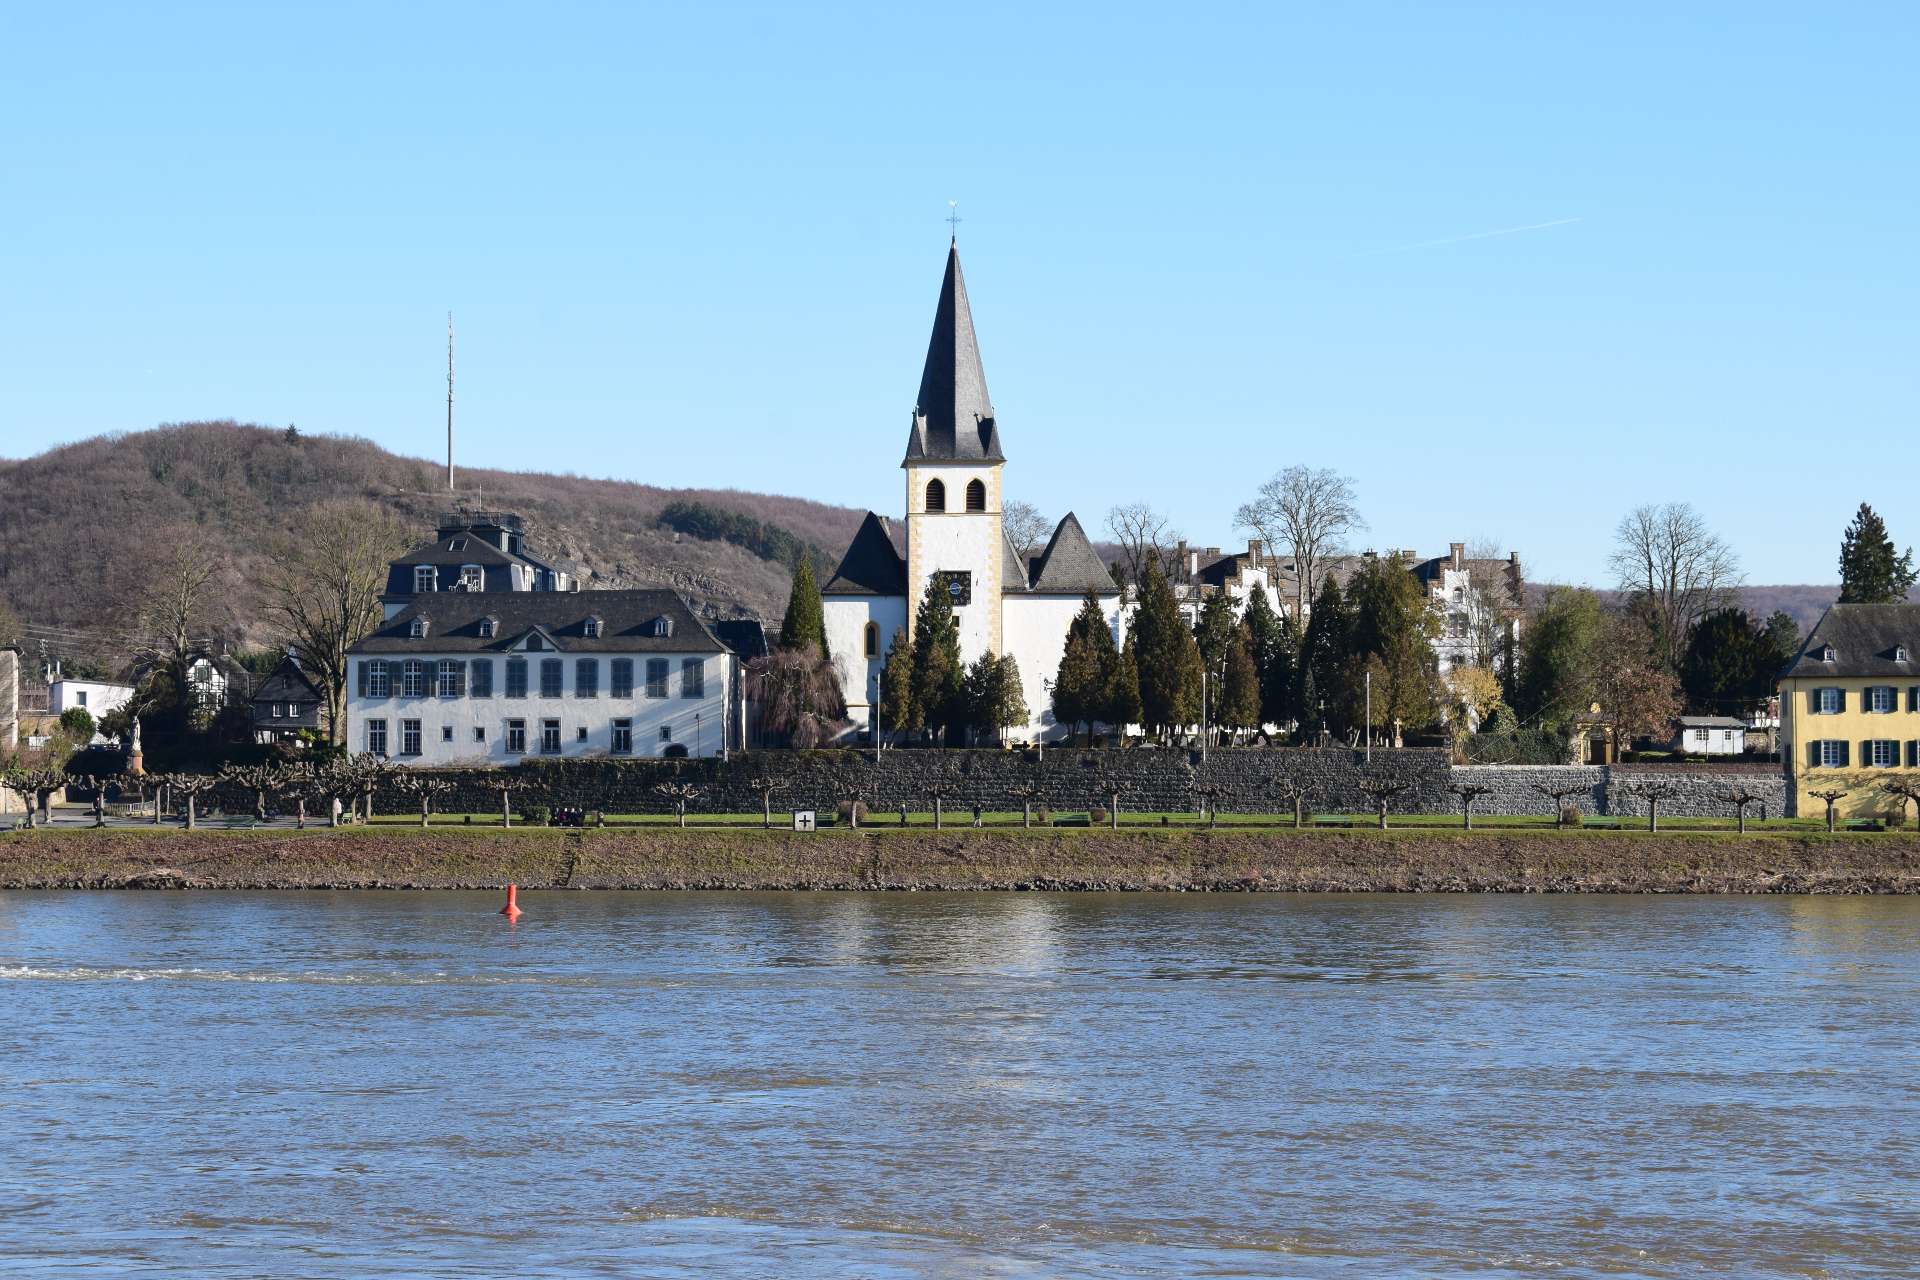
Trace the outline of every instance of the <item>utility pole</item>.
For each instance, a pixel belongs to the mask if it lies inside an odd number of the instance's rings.
[[[455,491],[455,480],[453,440],[454,368],[454,334],[452,313],[448,312],[447,418],[446,422],[447,444],[447,485],[450,495]]]
[[[874,697],[874,710],[872,739],[876,765],[879,761],[882,749],[883,685],[881,675],[877,674],[870,678]]]

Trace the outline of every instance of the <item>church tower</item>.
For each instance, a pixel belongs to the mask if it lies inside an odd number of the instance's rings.
[[[984,652],[1004,653],[1002,596],[1008,555],[1002,529],[1002,473],[1005,461],[975,336],[956,245],[950,248],[903,465],[906,478],[906,562],[907,618],[911,623],[933,575],[941,574],[955,606],[962,658],[970,662]]]

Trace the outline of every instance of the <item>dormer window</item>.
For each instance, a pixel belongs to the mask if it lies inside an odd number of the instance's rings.
[[[411,622],[409,633],[411,638],[424,638],[428,635],[429,623],[426,618],[416,618]]]
[[[596,616],[590,616],[584,622],[584,635],[588,638],[600,638],[602,634],[602,620]]]
[[[529,651],[539,651],[544,650],[545,646],[544,642],[541,636],[537,634],[529,634],[526,640],[525,649]]]
[[[477,593],[484,591],[484,571],[480,565],[463,565],[460,571],[460,588],[466,592]]]
[[[1910,661],[1910,653],[1907,647],[1903,645],[1899,645],[1895,647],[1893,661],[1900,663],[1905,663]]]
[[[485,617],[478,622],[478,633],[481,638],[495,638],[497,631],[497,620],[491,617]]]
[[[452,538],[449,543],[448,549],[453,552],[460,552],[465,550],[467,540],[464,536]]]
[[[1831,644],[1821,646],[1819,653],[1819,660],[1824,663],[1831,663],[1835,661],[1837,656],[1836,650]]]
[[[673,620],[665,616],[660,616],[653,621],[650,628],[652,635],[659,637],[671,637],[673,630]]]
[[[437,567],[430,565],[418,565],[415,570],[415,593],[431,593],[437,591]]]

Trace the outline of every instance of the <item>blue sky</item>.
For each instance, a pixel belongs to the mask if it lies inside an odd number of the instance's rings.
[[[223,416],[361,436],[425,457],[441,450],[445,311],[459,324],[460,455],[472,464],[785,492],[895,513],[902,505],[899,461],[941,270],[950,197],[1016,496],[1097,527],[1114,502],[1153,501],[1197,542],[1234,542],[1233,510],[1268,473],[1295,461],[1347,471],[1372,525],[1359,544],[1440,552],[1451,539],[1490,537],[1519,550],[1535,577],[1603,581],[1611,526],[1637,502],[1690,499],[1737,548],[1752,582],[1834,581],[1839,533],[1860,500],[1873,502],[1902,541],[1920,541],[1916,451],[1916,116],[1920,10],[1908,5],[1344,5],[426,6],[14,6],[0,80],[5,182],[0,216],[0,456],[166,421]]]

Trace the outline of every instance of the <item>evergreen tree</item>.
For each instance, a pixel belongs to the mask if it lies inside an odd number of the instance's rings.
[[[1370,702],[1374,728],[1388,728],[1397,720],[1407,727],[1424,727],[1436,722],[1440,709],[1438,663],[1432,646],[1439,622],[1407,565],[1399,556],[1370,561],[1352,580],[1347,591],[1351,620],[1349,644],[1352,655],[1349,671],[1351,705],[1363,710]],[[1371,699],[1364,696],[1364,677],[1372,673]]]
[[[1350,653],[1350,620],[1344,595],[1337,580],[1330,574],[1324,578],[1310,614],[1302,647],[1300,717],[1317,732],[1323,720],[1328,728],[1338,735],[1352,720],[1345,702],[1345,673]]]
[[[1226,655],[1220,700],[1215,716],[1216,723],[1230,730],[1251,730],[1259,727],[1262,716],[1262,706],[1260,680],[1253,652],[1254,644],[1250,627],[1243,622],[1236,630]]]
[[[882,733],[891,734],[924,728],[924,721],[914,704],[913,654],[904,629],[895,629],[881,672],[882,704],[880,710]]]
[[[999,659],[999,677],[994,706],[995,712],[995,726],[1003,741],[1009,728],[1016,725],[1025,726],[1031,717],[1024,695],[1024,682],[1015,657],[1009,653]]]
[[[1741,609],[1729,608],[1708,613],[1694,628],[1682,661],[1681,682],[1689,707],[1699,714],[1737,715],[1762,695],[1761,690],[1771,682],[1761,638],[1748,615]]]
[[[829,657],[825,635],[823,603],[810,563],[804,556],[795,571],[779,638],[779,647],[783,649],[808,649],[818,657]]]
[[[1561,725],[1571,717],[1585,712],[1592,693],[1588,677],[1591,653],[1598,642],[1602,623],[1600,600],[1592,591],[1584,588],[1551,587],[1527,624],[1514,701],[1515,709],[1531,723],[1543,728]]]
[[[967,667],[962,686],[962,713],[955,719],[973,733],[988,733],[997,729],[1000,706],[1003,696],[1003,673],[998,659],[990,652],[986,652]]]
[[[1139,605],[1132,626],[1143,726],[1163,737],[1199,719],[1201,692],[1202,662],[1193,634],[1184,623],[1171,588],[1156,564],[1150,561],[1143,567],[1139,591]]]
[[[1916,580],[1912,549],[1898,555],[1882,520],[1868,504],[1862,503],[1853,521],[1844,533],[1840,561],[1842,584],[1838,603],[1879,604],[1902,603]]]
[[[913,678],[912,703],[917,727],[933,730],[947,729],[964,720],[963,683],[965,674],[960,656],[958,630],[943,574],[932,575],[917,612],[911,645]]]
[[[1124,737],[1128,726],[1140,722],[1143,714],[1137,653],[1134,633],[1130,631],[1125,646],[1113,657],[1105,707],[1100,717],[1118,737]]]
[[[1222,668],[1234,639],[1237,624],[1233,599],[1222,589],[1204,601],[1195,630],[1196,643],[1208,670],[1218,674]]]
[[[1801,642],[1799,627],[1790,614],[1777,609],[1768,619],[1760,639],[1761,658],[1767,677],[1763,696],[1772,695],[1775,677],[1797,655]]]
[[[1284,724],[1294,717],[1294,696],[1296,684],[1295,660],[1297,649],[1297,637],[1289,620],[1274,612],[1262,589],[1251,592],[1243,617],[1249,636],[1251,651],[1260,685],[1260,723]]]
[[[1065,646],[1052,691],[1052,706],[1055,720],[1070,727],[1085,724],[1090,736],[1094,720],[1103,718],[1108,700],[1114,654],[1112,636],[1097,597],[1090,590],[1069,628]]]

